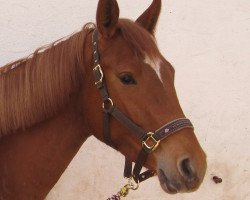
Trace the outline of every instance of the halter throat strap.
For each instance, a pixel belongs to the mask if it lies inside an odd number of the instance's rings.
[[[97,29],[95,29],[92,36],[93,52],[94,65],[93,72],[95,80],[95,84],[100,93],[103,102],[102,106],[103,112],[103,131],[104,139],[105,143],[114,148],[115,148],[115,144],[112,141],[110,130],[110,117],[113,117],[131,131],[142,143],[142,148],[137,158],[133,170],[132,167],[132,163],[127,157],[125,160],[124,176],[128,178],[132,177],[136,182],[140,182],[145,180],[155,175],[155,171],[149,170],[143,173],[141,173],[142,168],[145,163],[147,159],[149,154],[155,150],[163,139],[165,139],[172,134],[176,132],[185,128],[189,128],[193,129],[193,126],[189,119],[183,118],[176,119],[166,124],[157,130],[153,132],[148,132],[140,127],[129,118],[121,111],[115,106],[108,92],[103,71],[99,61],[98,40],[98,33]]]

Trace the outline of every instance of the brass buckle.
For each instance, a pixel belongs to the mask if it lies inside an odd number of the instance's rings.
[[[93,68],[93,70],[95,73],[95,77],[97,77],[96,73],[98,70],[98,72],[100,76],[99,80],[97,80],[96,79],[95,84],[99,89],[102,85],[104,75],[102,70],[100,64],[99,64],[97,65]]]
[[[146,136],[148,136],[146,140],[142,141],[142,146],[148,150],[150,152],[154,151],[158,146],[160,142],[160,140],[157,140],[153,137],[154,133],[150,132],[146,134],[148,135]],[[147,144],[150,142],[152,144]]]

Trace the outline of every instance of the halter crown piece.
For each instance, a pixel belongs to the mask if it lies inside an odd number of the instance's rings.
[[[116,147],[115,146],[112,141],[110,131],[110,117],[113,117],[122,124],[130,130],[142,143],[142,148],[139,154],[133,169],[132,161],[125,157],[124,177],[128,178],[128,183],[124,186],[121,189],[118,193],[107,200],[118,200],[122,197],[124,197],[128,194],[129,190],[135,190],[139,188],[139,183],[155,175],[156,171],[148,170],[142,173],[141,172],[142,168],[146,161],[149,154],[155,150],[163,139],[167,138],[170,135],[182,129],[187,128],[193,128],[193,126],[189,119],[185,118],[179,118],[172,121],[166,124],[154,132],[147,132],[142,128],[137,125],[118,109],[114,104],[108,92],[103,71],[101,66],[99,62],[98,41],[98,33],[97,29],[95,29],[92,36],[93,52],[94,66],[93,71],[95,80],[95,84],[100,93],[103,102],[102,106],[103,112],[103,130],[104,140],[106,144],[112,147]]]

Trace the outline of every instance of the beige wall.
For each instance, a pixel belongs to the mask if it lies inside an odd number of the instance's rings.
[[[197,135],[208,156],[208,170],[203,185],[197,192],[190,194],[182,194],[171,196],[162,192],[156,177],[142,184],[139,191],[134,192],[126,199],[146,200],[161,199],[190,200],[198,199],[207,200],[246,200],[250,198],[250,105],[250,0],[244,0],[168,0],[163,2],[162,14],[158,25],[157,38],[159,47],[168,60],[176,67],[176,86],[181,104],[187,116],[192,119],[195,126]],[[92,0],[53,0],[49,1],[39,0],[0,0],[0,66],[8,62],[29,54],[36,48],[80,29],[86,22],[94,21],[96,6],[97,2]],[[91,137],[82,147],[64,174],[49,195],[46,200],[103,199],[116,192],[124,182],[122,178],[123,164],[123,156]],[[143,0],[124,1],[120,0],[121,16],[134,19],[144,10],[151,0]],[[216,185],[211,180],[212,175],[217,175],[223,178],[223,183]]]

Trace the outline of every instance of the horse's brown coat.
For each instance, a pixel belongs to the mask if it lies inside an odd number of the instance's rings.
[[[7,65],[0,69],[0,200],[44,199],[55,184],[85,140],[92,135],[103,141],[101,99],[95,86],[92,72],[93,64],[91,38],[94,24],[87,24],[81,31],[69,37],[37,50],[30,56]],[[99,44],[100,60],[105,76],[109,92],[115,104],[133,121],[148,131],[155,130],[167,122],[184,116],[174,88],[174,75],[172,65],[166,61],[157,48],[153,34],[160,10],[161,0],[154,0],[150,7],[139,17],[136,23],[129,20],[118,19],[119,9],[115,0],[99,0],[97,15],[97,28],[100,33]],[[198,188],[204,176],[206,168],[206,158],[192,130],[185,129],[162,141],[158,149],[152,153],[147,161],[146,166],[161,173],[160,181],[164,190],[171,192],[166,186],[166,179],[174,185],[177,192],[192,191]],[[112,139],[120,152],[130,159],[134,161],[141,147],[140,143],[128,130],[112,119],[111,124]],[[119,76],[125,73],[133,74],[137,81],[137,85],[128,86],[121,83]],[[160,81],[154,69],[145,62],[145,56],[153,60],[157,58],[161,63],[159,67],[162,79]],[[194,180],[189,180],[182,174],[183,160],[189,159],[191,166],[183,166],[189,174],[192,166]]]

